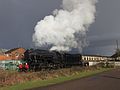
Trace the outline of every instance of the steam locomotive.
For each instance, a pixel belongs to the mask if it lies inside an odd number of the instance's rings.
[[[25,62],[27,62],[29,64],[30,68],[30,70],[38,71],[44,69],[52,69],[65,68],[75,66],[82,66],[82,58],[81,54],[72,54],[60,52],[54,51],[43,50],[37,49],[29,49],[31,50],[26,50],[26,52],[24,54],[24,58]]]

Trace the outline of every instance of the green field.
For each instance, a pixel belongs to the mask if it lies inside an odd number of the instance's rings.
[[[60,83],[67,81],[76,79],[90,76],[100,73],[105,71],[112,70],[109,68],[101,68],[103,69],[91,71],[77,72],[73,75],[69,76],[62,76],[57,78],[45,80],[37,80],[24,83],[15,85],[13,86],[11,86],[0,88],[0,90],[20,90],[33,88],[38,87],[46,86],[55,84]]]

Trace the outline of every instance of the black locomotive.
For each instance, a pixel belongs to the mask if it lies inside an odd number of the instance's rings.
[[[52,69],[65,68],[75,66],[81,66],[82,64],[82,58],[81,54],[73,54],[63,53],[62,51],[62,53],[55,51],[42,50],[36,49],[29,49],[31,50],[26,50],[25,54],[24,55],[25,58],[24,59],[29,65],[30,66],[30,70],[34,70],[37,71],[43,69]]]

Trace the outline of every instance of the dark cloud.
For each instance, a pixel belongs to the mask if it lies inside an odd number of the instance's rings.
[[[37,22],[43,18],[45,16],[51,14],[54,9],[56,8],[60,8],[61,0],[0,0],[0,47],[3,48],[12,48],[18,46],[22,46],[26,48],[30,48],[32,45],[32,35],[34,31],[34,28]],[[97,5],[97,11],[96,18],[96,22],[89,28],[90,30],[88,33],[89,46],[85,48],[83,53],[96,54],[108,55],[112,55],[114,53],[116,46],[116,42],[114,41],[119,40],[120,42],[120,10],[120,0],[99,0],[99,2]]]
[[[84,53],[91,53],[96,54],[96,53],[104,55],[111,55],[115,52],[116,46],[116,40],[119,40],[120,42],[120,17],[119,19],[120,14],[119,9],[120,11],[120,4],[119,6],[120,0],[99,0],[99,4],[98,2],[97,7],[96,22],[90,27],[90,31],[88,33],[88,39],[90,43],[90,45],[86,48],[84,49]]]
[[[0,0],[0,47],[5,48],[11,48],[19,46],[22,46],[27,48],[31,47],[32,43],[32,35],[34,31],[34,28],[37,22],[43,18],[43,17],[52,13],[52,12],[55,8],[59,8],[59,4],[61,3],[61,0]]]

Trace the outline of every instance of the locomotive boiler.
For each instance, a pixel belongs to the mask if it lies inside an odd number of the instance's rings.
[[[52,69],[65,68],[75,66],[82,66],[82,58],[81,54],[72,54],[60,52],[54,51],[43,50],[37,49],[29,49],[31,50],[26,50],[26,52],[24,54],[24,60],[29,64],[30,68],[30,70],[33,70],[38,71],[44,69]]]

